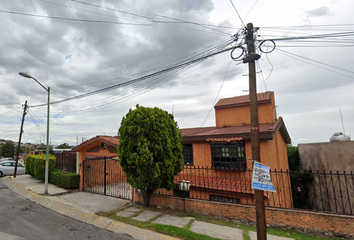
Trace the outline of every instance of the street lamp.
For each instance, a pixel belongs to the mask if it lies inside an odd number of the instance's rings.
[[[19,75],[26,78],[30,78],[34,80],[43,88],[48,92],[48,96],[47,115],[47,129],[46,148],[46,152],[45,171],[45,184],[44,195],[48,195],[48,180],[49,162],[49,121],[50,103],[50,87],[47,88],[42,85],[39,81],[32,76],[28,74],[23,72],[19,72]]]

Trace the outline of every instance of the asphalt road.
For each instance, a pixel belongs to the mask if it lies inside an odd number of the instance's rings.
[[[101,239],[110,239],[129,240],[134,239],[129,236],[111,232],[76,220],[57,213],[33,202],[13,192],[4,185],[0,178],[0,240],[22,240],[26,239],[30,240],[35,239],[40,240],[49,239],[53,240],[60,239],[64,239],[68,240],[75,239],[79,240],[84,239],[100,240]]]

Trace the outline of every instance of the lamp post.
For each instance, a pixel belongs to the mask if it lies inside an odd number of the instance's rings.
[[[32,76],[28,74],[23,72],[19,72],[19,75],[23,76],[21,77],[29,78],[34,80],[43,88],[47,91],[48,95],[47,115],[47,125],[46,152],[45,171],[45,184],[44,195],[48,195],[48,181],[49,163],[49,122],[50,104],[50,87],[47,88],[42,85],[39,81]]]

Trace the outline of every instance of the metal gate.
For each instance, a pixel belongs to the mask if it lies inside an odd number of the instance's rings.
[[[132,200],[131,191],[131,187],[126,181],[126,176],[121,167],[119,161],[116,157],[101,157],[99,158],[86,158],[83,162],[84,171],[83,178],[83,190],[87,192],[91,192],[110,196]]]

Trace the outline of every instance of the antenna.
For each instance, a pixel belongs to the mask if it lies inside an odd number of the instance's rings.
[[[343,120],[342,113],[341,109],[339,109],[340,111],[341,121],[342,123],[343,133],[345,136],[345,131],[344,124]]]

